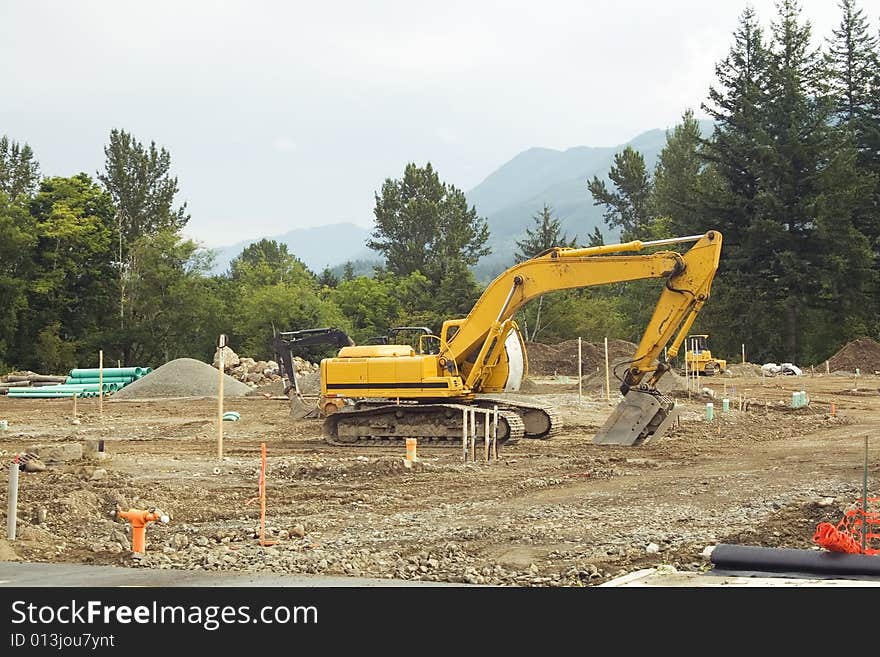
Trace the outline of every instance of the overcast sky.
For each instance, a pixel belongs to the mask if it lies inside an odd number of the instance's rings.
[[[374,195],[386,178],[399,178],[407,162],[432,163],[443,180],[467,191],[516,154],[530,147],[614,146],[650,129],[672,127],[688,106],[697,112],[714,77],[714,64],[726,54],[745,1],[645,0],[524,2],[381,0],[367,2],[100,0],[88,1],[0,0],[0,133],[33,146],[44,175],[94,174],[103,167],[103,147],[112,128],[125,129],[145,143],[153,140],[170,151],[181,194],[193,216],[185,232],[209,247],[283,233],[292,228],[342,222],[371,226]],[[840,19],[836,0],[802,0],[803,16],[811,21],[817,40],[829,35]],[[751,0],[765,25],[775,16],[774,0]],[[876,30],[877,5],[861,0]]]

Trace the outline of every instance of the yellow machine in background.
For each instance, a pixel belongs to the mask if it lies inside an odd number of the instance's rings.
[[[714,358],[707,345],[708,335],[704,334],[689,335],[686,344],[685,358],[686,362],[686,369],[688,373],[696,371],[705,376],[711,376],[715,374],[720,374],[726,371],[727,367],[727,361],[723,359]]]
[[[513,316],[529,301],[549,292],[652,278],[665,279],[655,310],[631,361],[619,378],[623,400],[593,438],[596,444],[636,445],[662,435],[673,420],[674,400],[656,389],[657,380],[666,372],[709,294],[719,261],[723,235],[713,229],[701,235],[582,248],[554,247],[501,273],[486,289],[465,318],[445,320],[438,336],[421,336],[418,348],[410,344],[376,344],[342,347],[336,357],[321,360],[321,409],[332,411],[323,422],[324,439],[335,445],[391,445],[412,437],[437,446],[461,445],[464,410],[498,408],[498,441],[511,443],[520,438],[550,438],[562,426],[554,410],[539,401],[505,393],[518,391],[529,370],[523,338]],[[625,254],[647,248],[685,242],[696,242],[685,254],[664,250],[642,254]],[[344,404],[328,403],[343,398]]]

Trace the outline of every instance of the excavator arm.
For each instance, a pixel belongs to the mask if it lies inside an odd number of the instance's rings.
[[[645,242],[640,241],[586,248],[553,248],[504,272],[489,285],[465,319],[445,321],[441,332],[440,354],[448,369],[461,372],[467,389],[479,391],[483,382],[500,360],[506,337],[515,329],[513,315],[529,301],[549,292],[644,279],[665,278],[665,285],[633,358],[622,379],[621,390],[626,398],[596,436],[596,443],[630,445],[643,442],[664,428],[663,423],[671,420],[672,401],[656,391],[656,383],[670,367],[662,355],[665,347],[668,360],[674,358],[701,308],[709,297],[711,285],[719,264],[722,236],[717,230],[698,235]],[[636,255],[618,255],[651,247],[696,242],[685,254],[666,250]]]

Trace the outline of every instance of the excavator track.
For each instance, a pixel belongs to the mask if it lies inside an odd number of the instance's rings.
[[[323,424],[323,434],[326,442],[335,446],[395,446],[403,444],[406,438],[417,438],[422,445],[442,447],[462,447],[462,433],[463,411],[473,409],[473,406],[464,404],[416,403],[412,404],[390,404],[341,410],[326,417]],[[525,433],[524,425],[518,413],[499,408],[497,445],[514,445]],[[482,441],[484,434],[484,418],[477,416],[477,444]]]
[[[495,404],[502,410],[513,412],[520,416],[525,429],[525,439],[549,439],[561,432],[563,425],[562,421],[556,409],[537,400],[518,396],[514,398],[502,395],[479,395],[474,403],[482,408],[492,408]]]

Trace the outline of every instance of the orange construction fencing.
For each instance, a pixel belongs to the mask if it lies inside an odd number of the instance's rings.
[[[880,551],[875,545],[875,541],[880,541],[880,497],[868,497],[868,505],[863,505],[861,497],[857,502],[856,507],[846,511],[843,518],[835,525],[826,522],[818,524],[812,540],[822,547],[830,551],[858,554],[879,555]],[[863,553],[862,546],[863,532],[865,548]]]

